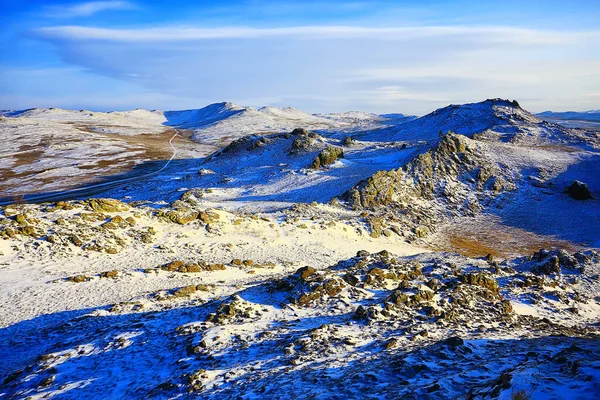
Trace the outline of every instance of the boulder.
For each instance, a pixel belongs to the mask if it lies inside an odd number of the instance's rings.
[[[588,185],[580,181],[576,180],[569,186],[565,189],[565,193],[566,193],[572,198],[578,200],[586,200],[593,199],[592,193],[588,187]]]
[[[129,207],[128,205],[118,200],[105,198],[100,198],[96,199],[90,199],[85,202],[88,207],[92,210],[98,212],[116,212],[127,211]]]
[[[318,169],[329,165],[333,163],[339,159],[344,157],[343,149],[338,147],[329,146],[322,150],[319,154],[313,161],[310,167],[312,169]]]

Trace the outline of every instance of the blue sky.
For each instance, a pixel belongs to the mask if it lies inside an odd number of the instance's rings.
[[[135,0],[75,1],[1,0],[0,35],[3,45],[0,55],[0,109],[47,107],[101,110],[198,108],[213,102],[230,101],[244,105],[293,106],[309,112],[331,112],[353,110],[423,114],[448,104],[478,101],[492,97],[514,98],[531,111],[600,109],[600,2],[596,1],[414,1],[303,1],[231,0],[226,2],[173,0],[168,2]]]

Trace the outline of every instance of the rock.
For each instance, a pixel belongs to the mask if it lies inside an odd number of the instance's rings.
[[[312,267],[308,266],[306,266],[301,268],[296,271],[296,274],[298,274],[301,280],[306,281],[312,276],[316,274],[317,270]]]
[[[316,140],[306,135],[301,135],[293,140],[291,147],[289,151],[290,154],[297,154],[301,152],[308,151],[316,142]]]
[[[99,198],[97,199],[90,199],[84,202],[91,210],[98,212],[117,212],[126,211],[130,208],[128,205],[118,200],[105,198]]]
[[[295,128],[291,133],[292,135],[299,136],[308,136],[310,132],[307,130],[303,128]]]
[[[349,136],[348,136],[344,138],[342,142],[342,145],[346,146],[350,146],[354,144],[355,142],[353,138]]]
[[[445,345],[451,347],[463,346],[464,345],[464,341],[462,338],[455,336],[456,337],[451,337],[441,342]]]
[[[3,212],[6,217],[10,217],[14,216],[19,213],[18,212],[15,208],[7,207],[5,208],[4,208]]]
[[[186,224],[193,221],[197,219],[199,214],[198,212],[193,210],[184,209],[182,210],[173,210],[159,211],[158,216],[172,222],[182,225]]]
[[[102,223],[102,228],[109,230],[115,230],[119,228],[120,227],[116,224],[112,222],[107,222],[103,224]]]
[[[226,270],[226,267],[222,264],[209,264],[201,260],[199,263],[186,263],[180,260],[178,260],[164,265],[159,269],[171,272],[188,273],[196,273],[206,271]]]
[[[49,243],[56,244],[61,243],[61,240],[59,235],[55,234],[50,234],[52,235],[48,235],[46,239]]]
[[[183,297],[187,297],[198,291],[196,285],[189,285],[180,288],[175,291],[174,290],[173,296],[178,298]]]
[[[69,241],[76,246],[78,246],[79,247],[83,245],[83,241],[76,235],[72,235],[70,236],[69,237]]]
[[[20,228],[19,229],[19,233],[24,236],[34,237],[38,237],[39,235],[35,227],[31,225],[26,225]]]
[[[337,147],[329,146],[322,150],[319,154],[313,161],[310,167],[312,169],[318,169],[329,165],[333,163],[339,159],[344,157],[343,149]]]
[[[188,203],[189,205],[196,206],[200,203],[201,200],[204,195],[204,192],[200,189],[195,189],[187,191],[180,197],[180,202]]]
[[[512,313],[513,312],[513,308],[511,302],[508,300],[503,300],[501,303],[501,312],[502,310],[503,314],[508,315]]]
[[[19,214],[15,215],[15,220],[18,224],[23,225],[27,224],[27,215],[23,213],[24,214]]]
[[[198,219],[200,219],[203,223],[208,224],[210,224],[214,223],[220,219],[220,217],[218,213],[210,211],[201,211],[198,215]]]
[[[115,278],[119,275],[119,271],[117,270],[113,270],[109,271],[101,272],[100,277],[105,278]]]
[[[345,282],[352,286],[356,286],[360,281],[360,280],[356,275],[350,274],[346,274],[341,278],[343,278]]]
[[[461,276],[461,281],[467,284],[479,286],[488,289],[497,295],[499,292],[499,286],[497,280],[483,273],[469,273]]]
[[[264,146],[272,140],[267,138],[260,135],[252,134],[240,138],[233,141],[220,152],[223,154],[231,153],[234,154],[238,154],[243,151],[249,151],[254,150],[260,148]]]
[[[330,297],[334,297],[338,295],[347,285],[345,281],[337,277],[331,279],[326,281],[322,284],[313,287],[312,291],[306,293],[302,293],[296,300],[296,304],[303,306],[308,306],[315,301],[319,300],[326,296]]]
[[[176,260],[162,266],[161,269],[167,271],[176,271],[180,268],[185,265],[185,262],[180,260]]]
[[[565,189],[565,193],[566,193],[572,198],[578,200],[588,200],[594,198],[587,184],[584,183],[577,180],[575,180],[570,186]]]
[[[552,274],[560,274],[561,272],[560,261],[557,255],[552,255],[543,261],[533,268],[532,267],[532,272],[539,274],[549,275]]]
[[[77,283],[82,283],[91,280],[91,278],[85,275],[79,275],[75,276],[66,278],[67,281]]]
[[[413,231],[417,238],[423,238],[427,236],[429,231],[427,227],[423,226],[418,226],[413,229]]]

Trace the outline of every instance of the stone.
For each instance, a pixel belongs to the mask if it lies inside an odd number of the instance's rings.
[[[419,227],[415,227],[413,231],[415,234],[417,238],[423,238],[427,236],[429,231],[427,227],[423,226],[417,226]]]
[[[197,219],[199,215],[197,211],[185,209],[181,210],[173,210],[159,211],[158,216],[172,222],[182,225],[184,225]]]
[[[100,277],[105,278],[115,278],[119,275],[119,271],[115,270],[113,270],[109,271],[101,272]]]
[[[301,280],[306,281],[311,277],[317,273],[317,270],[312,267],[308,266],[306,266],[301,268],[296,271],[296,274],[298,274]]]
[[[117,212],[126,211],[130,208],[128,205],[118,200],[105,198],[99,198],[97,199],[90,199],[84,202],[91,210],[98,212]]]
[[[333,163],[339,159],[344,157],[344,153],[342,148],[337,147],[329,146],[322,150],[319,154],[313,161],[310,167],[312,169],[319,169],[323,167],[327,166]]]
[[[442,341],[442,345],[443,344],[450,347],[464,346],[464,341],[462,338],[455,336]]]
[[[570,186],[565,189],[565,193],[566,193],[572,198],[578,200],[589,200],[594,198],[587,184],[577,180],[575,180]]]

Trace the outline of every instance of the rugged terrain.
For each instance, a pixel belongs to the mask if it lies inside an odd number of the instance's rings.
[[[312,115],[288,108],[246,108],[223,102],[197,110],[165,112],[139,110],[120,113],[93,113],[51,109],[3,113],[1,134],[22,146],[1,156],[12,162],[3,170],[5,181],[0,197],[56,190],[54,201],[36,204],[6,202],[0,217],[0,398],[328,398],[440,398],[563,399],[588,398],[600,390],[600,135],[593,130],[569,127],[540,119],[510,100],[492,99],[479,103],[449,106],[422,117],[353,113]],[[50,163],[57,174],[84,166],[83,158],[96,165],[95,175],[118,181],[93,197],[64,190],[97,184],[91,173],[78,180],[47,183],[37,164]],[[172,144],[177,154],[149,154],[149,147],[179,134]],[[75,149],[71,167],[64,165],[67,155],[53,149],[61,140],[88,150]],[[153,166],[137,176],[115,154],[131,162]]]

